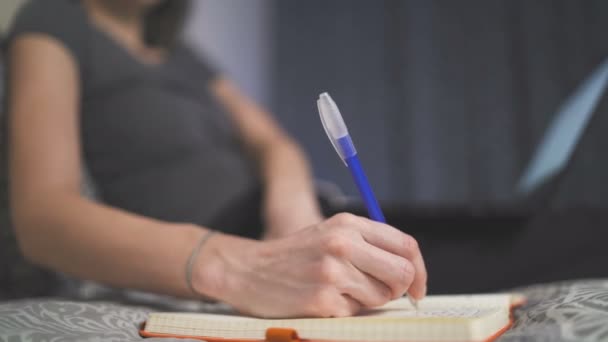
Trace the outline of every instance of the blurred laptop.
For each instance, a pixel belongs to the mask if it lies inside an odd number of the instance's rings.
[[[455,226],[467,227],[473,230],[487,230],[490,224],[493,229],[504,227],[511,229],[522,226],[523,222],[541,210],[548,207],[579,148],[579,143],[593,120],[600,115],[594,115],[608,84],[608,60],[606,60],[591,73],[561,105],[546,129],[530,160],[517,183],[511,201],[478,206],[412,206],[389,201],[381,201],[381,205],[389,223],[398,227],[408,227],[408,230],[449,229]],[[366,208],[360,203],[348,203],[343,210],[366,216]]]

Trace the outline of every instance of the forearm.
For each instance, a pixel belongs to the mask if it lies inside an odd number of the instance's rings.
[[[22,249],[29,259],[46,267],[81,278],[97,281],[117,287],[137,289],[185,297],[193,295],[185,282],[185,266],[190,253],[204,231],[193,225],[169,223],[143,217],[91,202],[76,195],[62,194],[44,197],[43,195],[28,203],[27,207],[19,206],[14,210],[15,224]],[[37,208],[26,213],[18,208]]]
[[[219,79],[212,84],[212,90],[231,115],[239,130],[243,143],[257,162],[265,185],[264,216],[266,221],[267,235],[269,231],[276,236],[316,223],[320,220],[321,216],[314,189],[309,165],[304,154],[296,144],[289,138],[272,118],[268,112],[258,106],[243,95],[228,81],[224,79]]]
[[[309,165],[304,154],[296,144],[287,139],[271,146],[261,159],[261,166],[265,187],[264,213],[268,229],[273,230],[292,231],[318,222],[322,219]]]

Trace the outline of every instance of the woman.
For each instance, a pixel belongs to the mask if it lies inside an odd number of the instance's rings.
[[[255,105],[180,42],[175,41],[166,26],[176,22],[174,7],[183,5],[182,1],[124,0],[41,1],[28,2],[16,19],[8,46],[10,73],[10,162],[12,215],[22,252],[32,261],[64,273],[113,285],[193,298],[208,297],[227,302],[243,312],[263,316],[345,316],[355,314],[360,308],[378,306],[407,292],[418,300],[426,293],[426,269],[415,240],[391,227],[347,214],[323,219],[312,187],[308,163],[298,146],[280,129],[267,112]],[[244,217],[240,203],[249,201],[259,193],[264,224],[263,240],[254,240],[249,223],[233,218]],[[100,189],[103,204],[90,201],[79,194],[84,164]]]

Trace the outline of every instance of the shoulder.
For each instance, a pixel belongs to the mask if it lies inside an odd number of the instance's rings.
[[[29,0],[19,9],[12,25],[12,31],[20,29],[47,29],[51,30],[70,25],[87,23],[86,13],[78,0]]]
[[[90,26],[86,14],[79,1],[75,0],[30,0],[24,4],[18,12],[9,31],[8,38],[5,44],[8,48],[12,42],[21,35],[28,34],[38,34],[47,36],[53,39],[62,45],[80,61],[83,57],[86,45],[87,35]]]

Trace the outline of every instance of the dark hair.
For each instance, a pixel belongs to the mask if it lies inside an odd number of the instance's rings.
[[[165,0],[160,3],[148,11],[145,18],[145,22],[144,39],[148,45],[166,48],[172,48],[179,39],[179,35],[182,29],[186,14],[190,5],[190,0]]]

